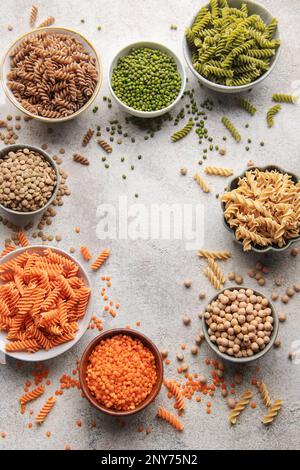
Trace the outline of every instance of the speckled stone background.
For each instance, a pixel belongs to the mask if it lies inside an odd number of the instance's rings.
[[[104,83],[96,103],[100,110],[95,114],[90,110],[72,122],[53,127],[54,132],[49,135],[47,126],[37,122],[22,123],[19,142],[38,145],[48,143],[52,156],[63,146],[66,150],[62,166],[69,174],[68,182],[72,193],[46,232],[53,235],[60,233],[63,238],[59,246],[68,250],[73,246],[78,250],[81,244],[87,244],[95,255],[105,245],[112,247],[112,255],[102,272],[112,276],[111,297],[122,304],[116,319],[104,316],[104,329],[141,322],[140,330],[151,337],[159,347],[169,349],[171,364],[165,371],[166,377],[174,377],[177,365],[175,355],[182,341],[188,345],[184,356],[192,372],[209,374],[209,368],[203,364],[206,357],[213,357],[206,344],[202,344],[198,356],[191,356],[189,351],[200,328],[198,313],[204,308],[206,300],[200,302],[197,295],[201,289],[207,292],[207,299],[215,293],[202,274],[204,263],[197,258],[195,250],[187,252],[184,240],[110,240],[104,242],[96,238],[97,207],[105,202],[117,205],[119,195],[127,195],[129,204],[136,202],[134,194],[139,193],[138,202],[148,206],[152,203],[202,203],[205,209],[204,244],[209,249],[232,249],[232,259],[222,265],[226,273],[233,269],[243,276],[247,285],[257,287],[256,283],[245,274],[261,258],[251,253],[245,256],[222,225],[222,215],[215,194],[223,190],[225,179],[210,177],[213,193],[204,196],[192,179],[202,153],[194,134],[176,144],[171,144],[170,135],[174,128],[172,123],[166,123],[153,140],[144,141],[144,132],[130,124],[127,131],[137,139],[135,143],[114,144],[108,171],[101,161],[102,152],[94,141],[83,152],[91,161],[90,167],[82,167],[72,162],[72,153],[81,150],[81,139],[87,128],[98,124],[105,128],[109,120],[117,118],[124,124],[125,116],[115,104],[109,111],[101,96],[108,94],[107,71],[112,56],[122,47],[136,40],[149,39],[164,43],[182,56],[182,41],[184,27],[203,2],[194,0],[84,0],[34,1],[40,8],[39,20],[51,15],[56,16],[56,24],[76,29],[88,37],[95,45],[102,57],[104,69]],[[288,353],[300,341],[299,293],[285,307],[278,301],[277,308],[286,312],[288,319],[280,328],[281,349],[272,351],[258,363],[238,369],[226,363],[225,380],[231,383],[234,372],[242,370],[244,378],[242,385],[236,387],[238,395],[247,387],[258,366],[273,398],[282,397],[285,405],[274,425],[267,429],[259,421],[265,410],[256,392],[257,409],[246,409],[237,425],[231,429],[227,422],[228,408],[218,392],[212,400],[212,412],[210,416],[205,413],[205,397],[201,404],[188,401],[184,418],[185,432],[178,433],[155,417],[157,404],[171,406],[163,389],[155,404],[144,412],[126,420],[126,425],[122,428],[114,419],[96,413],[74,388],[64,393],[42,427],[26,428],[32,417],[20,414],[18,400],[24,383],[31,375],[34,366],[24,364],[20,369],[12,359],[0,367],[0,432],[6,432],[6,438],[0,438],[0,449],[63,449],[66,444],[75,449],[293,449],[300,447],[300,364],[289,362]],[[264,83],[247,95],[259,109],[254,118],[239,109],[233,96],[220,96],[199,87],[195,78],[189,73],[188,88],[194,87],[198,104],[210,96],[216,105],[208,114],[207,127],[215,142],[226,147],[226,156],[220,157],[217,152],[210,152],[209,163],[233,168],[236,174],[244,170],[249,159],[260,165],[275,163],[290,171],[299,172],[299,106],[284,105],[273,129],[267,129],[265,115],[274,92],[300,93],[299,0],[264,0],[263,4],[278,17],[283,44],[281,56],[274,72]],[[19,35],[27,31],[31,1],[11,0],[2,3],[0,24],[1,52]],[[299,258],[292,258],[287,252],[262,258],[270,270],[263,292],[269,295],[274,289],[273,281],[279,275],[282,279],[282,286],[275,289],[281,294],[293,283],[299,280]],[[89,330],[74,348],[62,356],[49,362],[51,384],[47,389],[47,395],[54,392],[63,373],[72,373],[76,360],[95,333]],[[219,120],[224,112],[232,119],[241,131],[243,141],[238,145],[228,136],[226,143],[221,140],[227,134]],[[99,275],[92,275],[94,307],[98,316],[102,316]],[[16,113],[1,93],[0,118]],[[191,326],[183,327],[181,319],[183,312],[192,316]],[[139,425],[152,426],[152,433],[137,432]],[[186,277],[194,280],[191,289],[183,288],[183,281]],[[1,225],[1,246],[10,232]],[[181,177],[178,170],[184,165],[188,168],[187,177]],[[36,413],[44,399],[40,399],[31,406]],[[244,149],[248,138],[252,140],[249,153]],[[170,31],[170,24],[178,24],[178,31]],[[74,232],[76,225],[82,229],[80,235]],[[82,427],[75,426],[78,419],[82,421]],[[46,431],[51,431],[51,437],[46,437]],[[125,162],[121,163],[120,156],[125,156]],[[96,419],[96,428],[90,425]],[[259,144],[263,139],[265,146]]]

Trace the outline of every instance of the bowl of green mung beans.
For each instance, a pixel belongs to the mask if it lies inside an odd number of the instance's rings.
[[[165,46],[154,42],[141,41],[128,45],[116,54],[111,63],[109,71],[109,86],[111,94],[122,109],[132,115],[143,118],[152,118],[163,115],[168,112],[178,103],[184,92],[186,81],[186,76],[183,64],[176,54]]]
[[[245,91],[262,82],[273,70],[278,60],[281,49],[278,22],[266,8],[258,3],[251,0],[211,0],[200,9],[192,18],[185,31],[183,45],[183,50],[186,61],[190,69],[202,84],[216,91],[224,93],[235,93]]]

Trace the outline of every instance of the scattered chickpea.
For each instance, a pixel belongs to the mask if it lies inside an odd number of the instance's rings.
[[[234,281],[236,277],[236,273],[234,271],[230,271],[228,274],[228,280],[233,281]]]
[[[264,277],[262,277],[258,280],[258,284],[261,286],[264,286],[266,283],[266,281]]]
[[[291,253],[290,251],[291,256],[295,257],[298,256],[300,250],[299,249],[299,248],[294,247],[293,249],[292,247]]]
[[[271,296],[271,299],[274,301],[278,300],[279,296],[280,295],[276,292],[273,292]]]
[[[199,299],[201,300],[205,299],[206,295],[206,293],[202,291],[199,293]]]
[[[255,274],[255,269],[249,269],[247,273],[250,278],[254,278],[256,273]]]
[[[280,348],[281,347],[281,343],[280,339],[277,338],[274,342],[274,348]]]
[[[233,409],[235,407],[236,403],[236,399],[232,398],[233,397],[228,397],[227,400],[227,404],[230,409]]]
[[[185,326],[187,326],[191,323],[191,319],[188,315],[184,315],[182,318],[182,321]]]
[[[203,385],[207,384],[207,379],[205,375],[204,374],[200,374],[199,378],[199,382]]]
[[[184,372],[188,370],[189,366],[187,363],[183,363],[181,367],[182,371]]]
[[[226,155],[226,149],[224,148],[220,148],[219,150],[219,154],[222,156]]]
[[[198,347],[196,346],[192,346],[191,350],[191,354],[196,355],[197,355],[198,351]]]
[[[176,356],[177,360],[179,361],[183,361],[184,357],[183,353],[179,352],[178,352]]]
[[[286,295],[281,296],[281,301],[286,304],[289,302],[289,296],[285,294]]]
[[[186,167],[184,167],[180,169],[180,171],[181,175],[185,176],[186,175],[188,171]]]
[[[292,361],[295,357],[295,355],[296,357],[295,352],[289,352],[288,355],[288,359]]]
[[[169,354],[169,351],[167,349],[163,349],[162,351],[161,349],[161,354],[162,358],[167,358]]]
[[[234,382],[239,385],[241,385],[243,381],[243,377],[241,373],[238,373],[234,374]]]
[[[200,345],[202,341],[202,339],[200,335],[198,335],[195,337],[195,341],[196,345]]]
[[[186,288],[190,288],[192,284],[192,280],[188,279],[184,281],[184,285]]]
[[[236,275],[235,277],[235,281],[238,285],[242,285],[244,281],[243,282],[243,277],[239,275]]]
[[[201,320],[203,316],[203,312],[199,312],[198,314],[198,318]]]
[[[294,287],[295,292],[298,292],[296,293],[300,292],[300,284],[298,283],[299,284],[294,284],[293,289]]]
[[[281,322],[285,322],[287,318],[286,314],[284,312],[280,312],[278,315],[278,320]]]
[[[225,398],[227,397],[228,393],[227,389],[222,389],[221,392],[222,397]]]
[[[293,297],[293,296],[295,293],[294,289],[291,287],[290,287],[286,289],[286,295],[290,296],[288,297]]]

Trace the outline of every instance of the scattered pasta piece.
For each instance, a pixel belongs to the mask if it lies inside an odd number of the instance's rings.
[[[54,405],[56,401],[56,398],[54,397],[49,397],[46,402],[41,409],[35,419],[36,423],[41,424],[44,422]]]
[[[166,408],[159,407],[157,412],[157,416],[165,421],[171,425],[177,430],[179,431],[183,431],[184,427],[183,423],[174,415],[165,409]]]
[[[93,131],[90,127],[85,134],[82,141],[82,146],[85,147],[88,145],[90,141],[94,134],[94,129]]]
[[[73,154],[73,161],[74,161],[83,165],[88,166],[90,163],[88,159],[82,155],[78,154]]]
[[[20,243],[22,247],[26,247],[29,246],[29,243],[27,239],[26,235],[23,231],[19,231],[18,234],[18,238]]]
[[[255,115],[257,111],[256,107],[251,104],[250,101],[247,100],[239,97],[238,102],[242,108],[246,111],[251,115]]]
[[[257,383],[258,388],[262,398],[263,402],[267,408],[270,408],[272,404],[268,389],[265,383],[261,381]]]
[[[180,411],[184,410],[185,406],[184,399],[183,395],[178,385],[174,382],[169,380],[165,380],[164,383],[165,385],[175,398],[176,402],[176,408]]]
[[[176,142],[187,136],[191,131],[195,123],[194,122],[191,118],[185,125],[182,129],[172,134],[171,138],[172,142]]]
[[[237,420],[238,417],[250,402],[253,396],[253,394],[249,389],[242,394],[240,399],[231,412],[230,411],[229,417],[229,421],[232,425],[236,424]]]
[[[201,257],[208,258],[206,259],[211,258],[219,260],[226,260],[230,258],[231,257],[231,253],[230,252],[226,250],[220,251],[202,250],[199,250],[198,252],[198,256]]]
[[[233,170],[225,168],[208,166],[208,167],[205,168],[205,173],[208,175],[224,176],[225,177],[233,175]]]
[[[23,405],[33,400],[42,395],[45,391],[45,387],[43,386],[38,386],[33,390],[27,393],[20,398],[20,404]]]
[[[50,16],[47,18],[41,23],[37,26],[39,28],[48,27],[54,24],[55,22],[55,18],[52,16]]]
[[[194,175],[194,179],[196,182],[200,187],[203,191],[203,192],[208,193],[210,192],[210,189],[206,182],[199,173],[197,173]]]
[[[274,116],[282,109],[280,105],[275,105],[269,109],[267,113],[267,121],[268,127],[273,127],[274,125]]]
[[[284,103],[288,103],[293,104],[297,103],[299,97],[288,94],[284,94],[280,93],[281,94],[273,94],[272,96],[272,100],[275,102]]]
[[[272,423],[276,417],[282,406],[282,400],[278,399],[280,400],[276,400],[273,405],[269,408],[268,414],[262,418],[262,422],[264,425],[268,425]]]
[[[221,284],[224,284],[225,282],[225,277],[223,273],[222,273],[218,264],[213,258],[208,258],[208,265],[210,269],[216,277]]]
[[[85,261],[87,261],[91,260],[92,257],[89,250],[86,246],[82,246],[80,249],[80,251]]]
[[[241,140],[241,136],[231,121],[225,116],[223,116],[221,120],[223,124],[227,129],[235,140],[238,142],[242,141]]]
[[[16,247],[12,245],[7,245],[9,246],[6,246],[2,252],[1,251],[0,258],[1,258],[8,254],[9,253],[10,253],[16,249]]]
[[[98,143],[100,147],[108,153],[112,153],[113,150],[110,144],[109,145],[106,141],[102,140],[98,140]]]
[[[216,276],[210,268],[206,268],[203,272],[215,289],[218,290],[220,289],[222,285],[218,278]]]
[[[38,9],[34,4],[31,8],[29,20],[29,24],[31,28],[33,28],[37,19],[38,11]]]
[[[91,266],[91,268],[95,271],[99,269],[107,259],[108,258],[110,254],[110,250],[108,249],[104,249],[99,255],[96,260],[95,260]]]

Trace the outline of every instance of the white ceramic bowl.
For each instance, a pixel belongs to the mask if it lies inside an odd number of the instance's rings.
[[[22,352],[9,352],[5,351],[5,345],[8,341],[6,339],[6,332],[0,331],[0,351],[7,355],[19,360],[31,362],[40,361],[51,359],[60,355],[72,348],[80,339],[86,331],[91,320],[92,314],[93,312],[91,294],[90,296],[85,315],[78,322],[79,328],[74,339],[51,349],[47,351],[45,350],[40,350],[34,353]],[[8,254],[0,260],[0,266],[6,262],[11,260],[25,251],[35,252],[40,253],[49,248],[55,252],[73,261],[79,268],[78,276],[82,279],[87,287],[91,288],[89,278],[84,268],[73,256],[61,249],[55,247],[40,245],[33,245],[28,247],[20,248]],[[0,285],[4,282],[0,280]]]
[[[57,165],[47,152],[46,152],[40,148],[29,145],[21,144],[13,144],[15,145],[7,146],[0,150],[0,159],[7,155],[10,151],[15,152],[21,149],[27,148],[42,155],[46,161],[48,161],[53,168],[56,174],[56,185],[51,197],[45,205],[41,208],[35,211],[23,212],[13,210],[6,207],[0,204],[0,212],[3,217],[8,220],[15,225],[19,227],[25,227],[28,223],[32,222],[43,214],[52,203],[56,197],[60,183],[60,177]]]
[[[18,110],[31,117],[40,121],[53,124],[54,123],[60,123],[74,119],[87,109],[94,101],[97,96],[101,86],[103,75],[103,71],[100,57],[93,45],[80,33],[68,28],[56,27],[50,26],[52,27],[37,28],[23,35],[14,41],[5,53],[1,62],[1,81],[6,95],[11,102]],[[7,75],[10,70],[10,55],[13,49],[15,49],[25,38],[37,32],[44,32],[48,34],[64,34],[72,36],[82,43],[85,48],[96,60],[96,66],[98,73],[98,81],[93,94],[90,98],[84,105],[84,106],[74,113],[72,115],[60,118],[49,118],[33,114],[23,107],[16,98],[7,85]]]
[[[160,116],[168,112],[175,107],[181,98],[184,92],[186,84],[186,75],[184,67],[182,62],[179,58],[175,53],[165,46],[159,43],[146,41],[141,41],[134,43],[130,44],[117,53],[113,59],[110,65],[109,72],[109,80],[108,78],[110,92],[115,100],[124,111],[128,113],[137,117],[146,118],[152,118]],[[168,55],[174,59],[177,66],[178,71],[181,77],[181,88],[179,93],[177,97],[172,104],[167,107],[163,108],[159,110],[147,112],[145,111],[140,111],[130,107],[125,104],[117,97],[112,88],[111,81],[112,73],[118,62],[119,58],[126,55],[134,48],[143,48],[143,47],[147,48],[156,49],[160,50]]]
[[[278,60],[281,50],[281,46],[278,47],[274,56],[272,57],[269,69],[257,79],[249,84],[238,86],[229,86],[218,84],[208,80],[197,72],[192,65],[192,56],[187,39],[184,35],[183,44],[183,48],[184,56],[190,70],[198,79],[201,83],[212,90],[224,93],[238,93],[243,92],[257,85],[267,78],[273,70]],[[256,14],[260,16],[264,22],[268,24],[274,17],[265,7],[258,3],[251,0],[228,0],[229,6],[231,7],[240,8],[241,4],[245,3],[248,8],[249,14]],[[278,25],[273,37],[275,39],[280,39],[279,29]],[[193,15],[188,27],[191,27],[194,21],[195,17],[199,10]],[[209,3],[204,6],[209,7]]]

